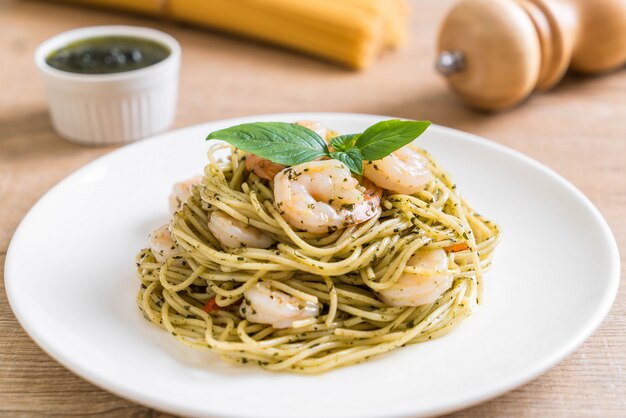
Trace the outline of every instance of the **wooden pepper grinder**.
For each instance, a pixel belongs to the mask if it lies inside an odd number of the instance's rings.
[[[438,49],[437,70],[446,77],[450,86],[465,102],[474,107],[486,110],[500,110],[520,103],[535,90],[546,91],[560,81],[568,67],[577,72],[593,74],[618,68],[626,64],[626,0],[461,0],[450,12],[440,29]]]

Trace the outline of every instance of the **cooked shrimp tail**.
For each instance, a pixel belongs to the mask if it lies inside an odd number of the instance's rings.
[[[335,160],[323,160],[310,162],[287,168],[276,175],[274,182],[275,207],[292,227],[305,231],[317,233],[326,232],[344,228],[367,221],[377,214],[380,206],[380,194],[376,191],[368,191],[360,185],[357,179],[353,177],[350,171],[342,162]]]
[[[172,214],[181,209],[186,200],[192,195],[193,187],[201,183],[202,179],[202,176],[196,176],[181,182],[176,183],[173,187],[172,191],[169,198],[169,209]]]
[[[412,255],[406,266],[415,267],[421,270],[427,270],[422,273],[404,273],[394,285],[380,292],[381,299],[390,306],[418,306],[435,302],[443,293],[451,287],[453,280],[453,274],[447,272],[448,268],[448,257],[446,252],[442,249],[437,249],[433,250],[419,250]]]
[[[244,293],[244,301],[240,307],[240,311],[241,315],[251,322],[267,324],[272,325],[276,329],[293,327],[294,322],[316,317],[319,313],[319,305],[313,302],[300,299],[278,290],[273,290],[268,283],[261,281]]]
[[[363,166],[363,175],[378,186],[401,194],[413,194],[423,189],[431,180],[433,176],[428,166],[428,161],[419,152],[409,145],[394,152],[380,160],[365,162]]]
[[[165,224],[152,232],[149,237],[150,247],[152,253],[157,261],[161,263],[172,257],[179,255],[182,251],[176,243],[169,229],[169,224]]]
[[[225,248],[240,248],[244,247],[257,248],[268,248],[275,242],[272,238],[253,226],[245,224],[233,218],[224,212],[217,210],[211,213],[208,223],[208,227],[211,232]]]

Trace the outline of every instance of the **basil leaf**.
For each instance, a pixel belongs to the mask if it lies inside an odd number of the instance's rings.
[[[361,150],[362,155],[365,160],[373,161],[381,159],[392,153],[394,151],[408,144],[423,133],[431,124],[429,121],[416,121],[388,120],[378,123],[367,128],[357,139],[354,145]]]
[[[363,157],[360,150],[355,147],[353,147],[346,150],[345,152],[343,151],[334,152],[330,153],[330,157],[334,159],[338,160],[345,164],[351,171],[361,176],[363,172]]]
[[[294,165],[310,161],[329,154],[328,148],[325,142],[317,133],[300,125],[280,122],[258,122],[254,123],[247,123],[216,131],[209,134],[206,139],[217,139],[225,141],[238,148],[279,164],[288,165]]]
[[[345,151],[353,147],[357,137],[360,135],[358,134],[346,134],[348,135],[343,135],[335,137],[330,140],[330,145],[338,151]]]

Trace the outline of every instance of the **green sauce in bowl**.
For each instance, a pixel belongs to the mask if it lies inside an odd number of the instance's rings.
[[[46,63],[52,67],[67,72],[83,74],[110,74],[130,71],[148,67],[164,60],[172,53],[168,47],[160,43],[145,38],[129,36],[102,36],[79,40],[54,51],[46,57]]]

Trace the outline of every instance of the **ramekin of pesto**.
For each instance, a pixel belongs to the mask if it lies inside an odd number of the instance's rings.
[[[35,52],[35,62],[42,76],[47,92],[53,124],[58,133],[70,141],[88,145],[105,145],[126,143],[162,132],[170,126],[175,116],[180,62],[180,45],[173,37],[163,32],[148,28],[128,26],[96,26],[72,30],[57,35],[42,43]]]
[[[46,63],[52,67],[64,71],[82,74],[109,74],[135,70],[147,67],[165,60],[171,52],[167,46],[151,39],[132,36],[114,35],[108,35],[78,40],[70,43],[50,53],[46,58]]]

